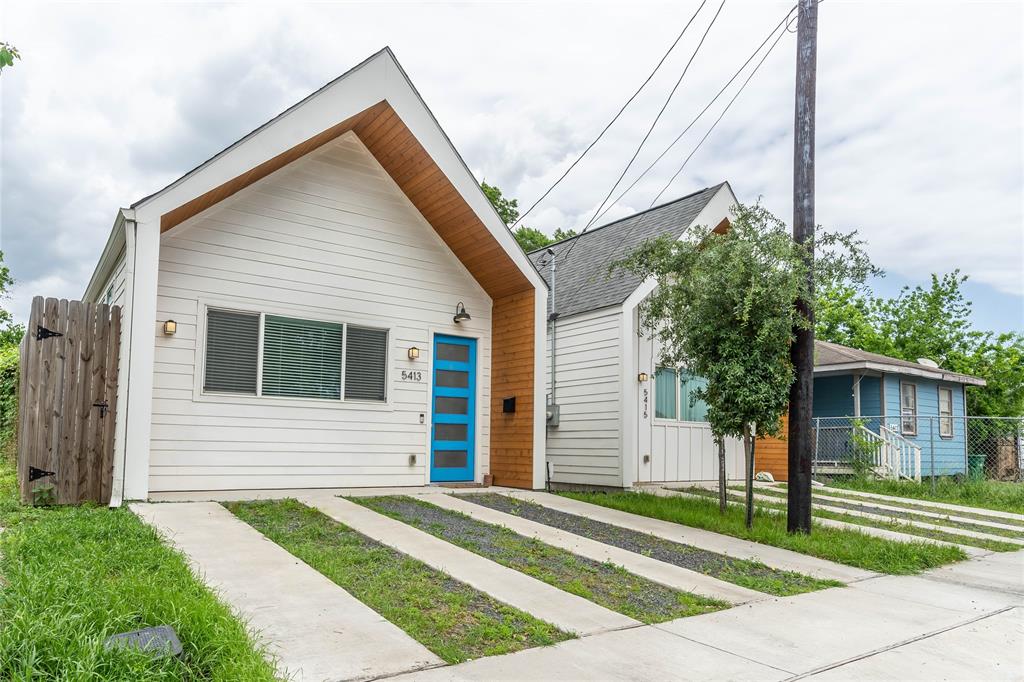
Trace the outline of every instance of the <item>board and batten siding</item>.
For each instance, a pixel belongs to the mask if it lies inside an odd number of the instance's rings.
[[[708,423],[681,421],[677,419],[660,419],[655,417],[655,374],[660,362],[659,341],[646,334],[639,339],[637,375],[641,372],[648,374],[648,380],[640,386],[640,399],[638,409],[638,441],[635,482],[640,483],[655,483],[701,481],[713,481],[718,479],[718,452]],[[743,452],[741,439],[726,438],[726,475],[729,480],[743,478]]]
[[[560,425],[547,430],[547,458],[551,482],[560,484],[622,487],[621,424],[621,398],[620,385],[621,363],[620,328],[621,308],[613,307],[577,315],[558,321],[556,343],[556,401],[560,406]],[[546,357],[546,394],[551,392],[550,349],[550,329]]]
[[[491,300],[354,134],[349,132],[165,233],[161,240],[158,288],[149,487],[151,491],[404,485],[421,485],[429,480],[430,374],[433,333],[478,338],[476,476],[487,473],[490,432]],[[389,329],[387,403],[204,394],[202,387],[205,315],[208,305]],[[473,319],[456,326],[452,320],[456,304],[462,300]],[[176,335],[164,336],[159,329],[165,318],[178,321]],[[402,381],[402,370],[421,372],[418,380]],[[410,362],[406,349],[418,346],[421,358]]]

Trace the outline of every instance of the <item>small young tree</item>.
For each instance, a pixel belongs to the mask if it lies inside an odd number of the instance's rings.
[[[675,241],[667,236],[646,242],[617,265],[645,278],[654,277],[658,287],[641,305],[642,327],[660,340],[662,365],[671,366],[685,365],[688,371],[706,378],[706,385],[693,392],[691,400],[703,399],[708,405],[707,419],[718,446],[720,466],[720,498],[724,510],[724,437],[739,437],[744,441],[747,514],[747,526],[752,526],[753,514],[752,486],[756,437],[779,434],[795,372],[788,353],[795,327],[808,324],[797,312],[794,303],[805,291],[807,279],[804,247],[794,242],[785,224],[762,207],[738,205],[729,229],[719,234],[707,227],[697,227],[686,240]],[[874,270],[854,235],[820,233],[815,241],[820,254],[815,264],[816,276],[827,281],[850,279],[861,281]]]

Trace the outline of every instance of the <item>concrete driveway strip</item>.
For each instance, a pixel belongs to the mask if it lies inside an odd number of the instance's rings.
[[[932,570],[924,574],[930,579],[950,584],[973,586],[1019,596],[1024,595],[1024,551],[993,554],[980,559],[951,565]]]
[[[272,655],[277,656],[279,671],[296,680],[360,680],[440,665],[444,662],[397,627],[315,570],[237,518],[217,502],[188,503],[132,504],[130,509],[163,534],[179,550],[184,553],[204,580],[257,631]]]
[[[977,557],[989,555],[992,551],[980,548],[892,530],[815,516],[813,520],[815,525],[856,531],[864,534],[902,542],[926,542],[932,544],[957,547],[966,553],[970,557]],[[661,496],[674,496],[694,498],[701,498],[702,496],[686,492],[661,488],[649,488],[644,491]],[[754,494],[755,501],[776,501],[769,496]],[[870,517],[871,515],[853,513],[848,510],[838,509],[833,511],[850,513],[854,516],[863,516]],[[763,507],[764,511],[771,513],[783,513],[785,512]],[[745,503],[732,500],[728,500],[728,504],[740,506]],[[812,504],[812,508],[821,508],[819,504]],[[906,522],[910,525],[920,526],[921,524]],[[887,517],[882,521],[889,521]]]
[[[596,561],[607,562],[618,565],[635,574],[669,587],[737,604],[764,599],[768,595],[683,568],[526,519],[468,502],[450,494],[422,495],[420,499],[444,508],[466,514],[481,521],[505,527],[517,533]]]
[[[843,488],[814,487],[813,495],[826,494],[831,490],[860,498],[865,498],[864,502],[875,501],[884,501],[908,503],[925,507],[947,510],[954,514],[958,512],[983,515],[997,520],[1001,518],[1019,521],[1024,521],[1024,514],[1000,511],[983,508],[952,504],[929,500],[894,496]],[[765,486],[774,487],[774,484],[761,484],[755,483],[755,486]]]
[[[454,666],[423,671],[392,678],[393,682],[457,682],[498,681],[535,682],[589,680],[610,680],[645,682],[665,680],[692,681],[721,680],[781,680],[792,676],[789,672],[772,668],[754,660],[680,638],[648,626],[613,632],[560,643],[556,646],[536,648],[507,655],[484,658]]]
[[[844,664],[836,666],[810,676],[810,680],[888,680],[904,682],[909,680],[1018,681],[1024,677],[1024,611],[1018,608],[996,614]]]
[[[640,625],[638,621],[603,607],[485,558],[396,520],[344,499],[315,493],[299,496],[300,502],[316,508],[328,516],[373,539],[389,546],[486,593],[496,599],[567,631],[583,635]]]
[[[866,570],[839,564],[788,550],[704,530],[595,505],[548,493],[524,491],[505,494],[516,498],[536,503],[550,508],[650,534],[669,540],[687,544],[734,557],[759,561],[774,568],[794,571],[820,578],[851,582],[871,577],[877,574]]]

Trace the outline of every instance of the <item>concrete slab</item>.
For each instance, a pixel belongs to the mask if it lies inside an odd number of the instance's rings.
[[[816,525],[856,531],[873,536],[901,542],[926,542],[933,544],[958,547],[970,557],[979,557],[988,555],[992,551],[970,546],[891,530],[815,516],[813,520]],[[651,487],[643,490],[661,496],[677,496],[697,498],[702,496],[682,491]],[[769,496],[755,493],[754,498],[755,502],[761,501],[774,502],[778,500]],[[871,517],[874,515],[851,513],[855,516]],[[729,500],[728,504],[741,505],[744,503]],[[820,505],[812,504],[812,509],[821,509]],[[838,509],[833,511],[849,512],[849,510]],[[763,508],[766,512],[774,512],[775,510]]]
[[[886,597],[890,599],[945,608],[967,614],[990,613],[1007,607],[1024,605],[1024,595],[1020,595],[976,586],[964,585],[951,586],[950,584],[930,578],[928,573],[915,576],[882,576],[859,582],[856,587],[861,590]]]
[[[512,606],[568,631],[583,635],[640,625],[637,621],[490,560],[401,522],[344,499],[313,493],[298,496],[301,502],[318,509],[325,514],[363,534],[421,561]]]
[[[918,640],[840,665],[810,676],[814,680],[891,680],[896,681],[919,680],[1021,680],[1024,676],[1024,611],[1015,609],[1000,613]]]
[[[607,562],[618,565],[635,574],[669,587],[738,604],[766,598],[766,594],[752,590],[645,556],[595,541],[533,521],[471,503],[449,494],[424,495],[421,499],[450,510],[461,512],[481,521],[503,526],[517,533],[596,561]]]
[[[505,494],[562,511],[583,516],[682,543],[688,544],[734,557],[760,561],[777,569],[790,570],[820,578],[839,580],[847,583],[871,577],[876,573],[857,568],[843,565],[780,548],[753,542],[683,525],[645,517],[542,492],[516,491]]]
[[[169,504],[133,503],[130,509],[155,528],[185,555],[205,581],[258,632],[271,654],[277,657],[280,672],[299,680],[365,679],[443,664],[440,659],[393,624],[214,502]]]
[[[773,667],[787,669],[799,674],[810,673],[843,661],[855,659],[916,638],[930,635],[948,628],[964,624],[979,617],[979,613],[897,599],[865,589],[858,583],[842,590],[828,590],[777,600],[755,603],[700,617],[699,622],[689,623],[682,619],[655,626],[695,641],[736,653],[740,653]]]
[[[1024,550],[1010,553],[996,553],[980,559],[952,565],[929,571],[923,575],[931,579],[954,585],[962,585],[1024,596]]]
[[[646,682],[653,680],[781,680],[791,676],[788,671],[775,669],[745,657],[693,642],[647,626],[563,642],[551,647],[537,648],[503,656],[480,659],[459,665],[400,676],[392,679],[404,682],[463,682],[515,680],[525,682],[559,680],[616,680]],[[695,621],[706,616],[696,616]]]
[[[408,495],[432,494],[452,490],[438,485],[423,486],[356,488],[251,489],[200,491],[155,492],[150,494],[150,502],[181,502],[214,501],[223,502],[273,499],[296,499],[302,495],[312,494],[316,495],[352,497],[357,496]],[[496,486],[489,488],[471,488],[466,490],[484,490],[492,492],[508,491],[515,489]]]
[[[843,488],[845,489],[835,489],[845,494],[881,501],[895,501],[914,505],[948,510],[952,512],[965,512],[989,516],[995,519],[1003,518],[1024,521],[1024,514],[1007,512],[963,505],[959,505],[934,501],[878,494]],[[815,487],[813,494],[827,494],[829,487]]]

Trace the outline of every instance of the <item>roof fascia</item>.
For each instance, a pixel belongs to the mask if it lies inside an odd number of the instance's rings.
[[[116,265],[118,252],[126,245],[125,222],[135,221],[135,212],[129,208],[120,208],[116,216],[107,240],[81,299],[85,301],[98,300],[99,289],[107,280]]]
[[[867,370],[885,373],[915,376],[949,382],[979,386],[983,386],[988,383],[983,379],[962,374],[929,369],[924,367],[920,368],[870,361],[857,361],[845,363],[838,363],[826,365],[816,365],[813,373],[822,375],[833,374],[856,370]]]

